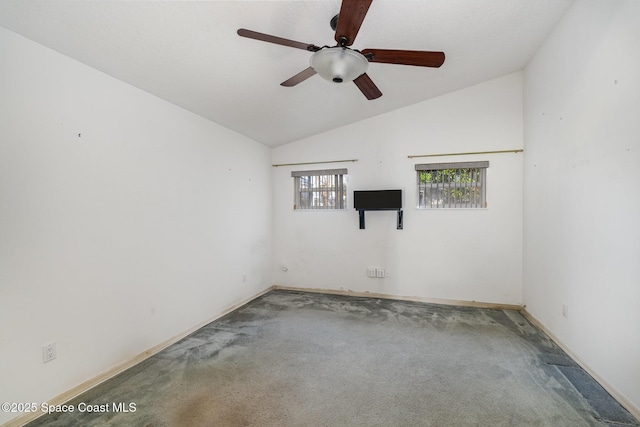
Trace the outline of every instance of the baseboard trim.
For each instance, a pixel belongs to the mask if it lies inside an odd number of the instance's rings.
[[[48,401],[48,405],[61,405],[108,380],[154,355],[191,334],[199,329],[241,307],[272,290],[272,285],[264,290],[229,307],[218,314],[148,349],[102,373],[90,379],[55,397]],[[45,414],[39,411],[32,413],[27,413],[10,420],[2,425],[2,427],[21,427]]]
[[[448,305],[505,310],[513,310],[520,311],[525,307],[522,305],[482,302],[421,297],[413,296],[400,296],[389,294],[348,290],[342,290],[298,287],[279,285],[274,285],[273,290],[282,290],[326,294],[353,296],[375,298],[395,300],[406,301],[430,303],[435,304]]]
[[[603,378],[587,363],[579,356],[574,352],[561,340],[552,332],[536,317],[524,308],[522,311],[523,316],[546,334],[582,368],[627,410],[640,422],[640,408],[636,406],[608,382]]]

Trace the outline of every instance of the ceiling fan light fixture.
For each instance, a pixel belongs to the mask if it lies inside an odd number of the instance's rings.
[[[366,57],[358,52],[345,47],[337,46],[322,49],[314,53],[310,60],[310,65],[320,76],[329,81],[337,83],[348,82],[352,81],[366,72],[369,63]]]

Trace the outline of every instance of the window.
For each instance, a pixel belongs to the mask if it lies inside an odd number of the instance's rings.
[[[346,179],[347,169],[333,169],[331,170],[299,171],[295,171],[291,173],[294,180],[294,209],[321,209],[342,210],[346,209]]]
[[[418,208],[423,209],[446,208],[486,208],[486,170],[490,164],[487,160],[480,162],[423,164],[417,164],[415,168],[417,172],[418,202]]]

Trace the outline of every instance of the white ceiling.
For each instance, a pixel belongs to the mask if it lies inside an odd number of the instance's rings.
[[[275,146],[374,116],[522,69],[574,0],[374,0],[352,48],[377,48],[444,51],[447,59],[441,69],[371,63],[367,73],[383,93],[381,98],[369,102],[353,83],[333,84],[315,76],[292,88],[282,87],[280,83],[309,66],[310,52],[239,37],[236,32],[239,27],[320,46],[335,45],[329,21],[340,9],[340,0],[311,1],[100,1],[1,0],[0,5],[0,25],[101,71],[269,146]]]

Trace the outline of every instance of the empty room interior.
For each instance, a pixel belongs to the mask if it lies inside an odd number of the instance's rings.
[[[7,1],[0,2],[0,395],[2,425],[153,425],[640,425],[640,152],[640,2],[636,0],[214,1],[173,2],[123,1]],[[346,73],[334,60],[326,76],[323,61],[328,54],[354,57]],[[147,397],[132,394],[134,377]],[[609,397],[623,412],[610,413]]]

